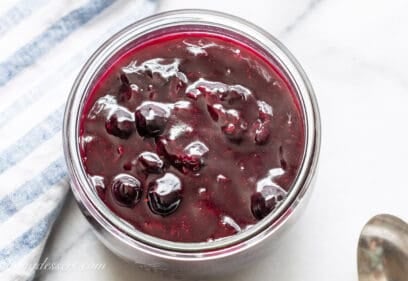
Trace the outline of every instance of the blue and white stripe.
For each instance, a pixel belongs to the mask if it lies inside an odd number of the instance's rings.
[[[115,32],[139,18],[153,13],[156,5],[155,1],[143,0],[89,0],[67,1],[35,0],[16,0],[12,5],[3,2],[0,6],[0,236],[0,280],[31,280],[35,272],[34,266],[40,257],[51,227],[61,207],[68,188],[66,169],[62,153],[61,127],[65,102],[71,86],[80,68],[93,51],[105,40]]]
[[[72,11],[47,28],[44,32],[21,48],[0,64],[0,86],[2,86],[27,67],[33,64],[60,42],[79,28],[85,24],[108,7],[114,3],[114,0],[96,0],[90,2],[79,8]]]
[[[6,33],[10,29],[14,26],[22,21],[27,17],[31,15],[35,10],[48,2],[47,0],[33,0],[29,1],[25,0],[21,0],[16,3],[14,7],[8,10],[0,19],[0,36]]]

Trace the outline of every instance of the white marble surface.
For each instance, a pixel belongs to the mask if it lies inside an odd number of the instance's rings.
[[[343,280],[357,280],[356,267],[356,246],[360,229],[370,217],[378,213],[392,213],[408,221],[406,176],[408,169],[408,71],[408,53],[407,18],[408,2],[404,0],[289,0],[285,1],[271,0],[232,1],[162,0],[160,10],[179,8],[209,8],[239,15],[261,26],[276,36],[289,48],[302,64],[314,85],[321,111],[323,134],[319,175],[311,201],[304,215],[291,233],[282,239],[279,248],[266,259],[258,261],[254,266],[218,280],[284,280],[288,281]],[[165,277],[141,271],[117,258],[102,246],[93,234],[70,195],[62,214],[51,235],[44,257],[50,262],[65,264],[80,263],[84,264],[101,263],[106,265],[103,270],[91,270],[43,271],[38,273],[37,280],[46,281],[83,280],[114,281],[137,280],[166,280]]]

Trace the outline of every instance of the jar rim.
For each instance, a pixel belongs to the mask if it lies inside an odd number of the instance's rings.
[[[75,81],[70,93],[65,111],[63,129],[63,137],[64,153],[71,181],[71,188],[77,200],[91,216],[118,238],[135,247],[159,254],[184,253],[187,257],[201,252],[216,251],[220,254],[227,248],[234,247],[238,250],[260,242],[264,237],[272,234],[285,222],[302,199],[308,188],[315,173],[320,147],[320,118],[317,104],[312,87],[304,71],[290,52],[274,37],[260,28],[245,20],[229,14],[207,10],[175,10],[154,15],[131,24],[114,35],[98,48],[83,67]],[[116,51],[143,35],[169,27],[190,25],[206,27],[210,26],[231,32],[236,32],[267,51],[276,60],[286,79],[290,81],[303,110],[305,137],[305,145],[303,159],[296,178],[285,199],[279,206],[266,217],[258,222],[252,227],[237,234],[208,242],[175,242],[155,237],[138,230],[116,215],[106,206],[95,192],[89,179],[86,174],[80,155],[78,140],[80,117],[85,99],[90,89],[90,85],[103,65],[114,55]]]

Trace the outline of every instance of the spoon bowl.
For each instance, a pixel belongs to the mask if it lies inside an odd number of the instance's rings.
[[[358,273],[360,281],[408,281],[408,224],[395,216],[384,214],[376,216],[369,220],[363,228],[359,238],[357,258],[358,258]]]

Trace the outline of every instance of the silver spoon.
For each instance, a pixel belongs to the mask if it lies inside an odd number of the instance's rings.
[[[396,217],[391,215],[382,214],[374,217],[364,226],[360,235],[358,246],[358,273],[360,281],[408,281],[408,224]]]

